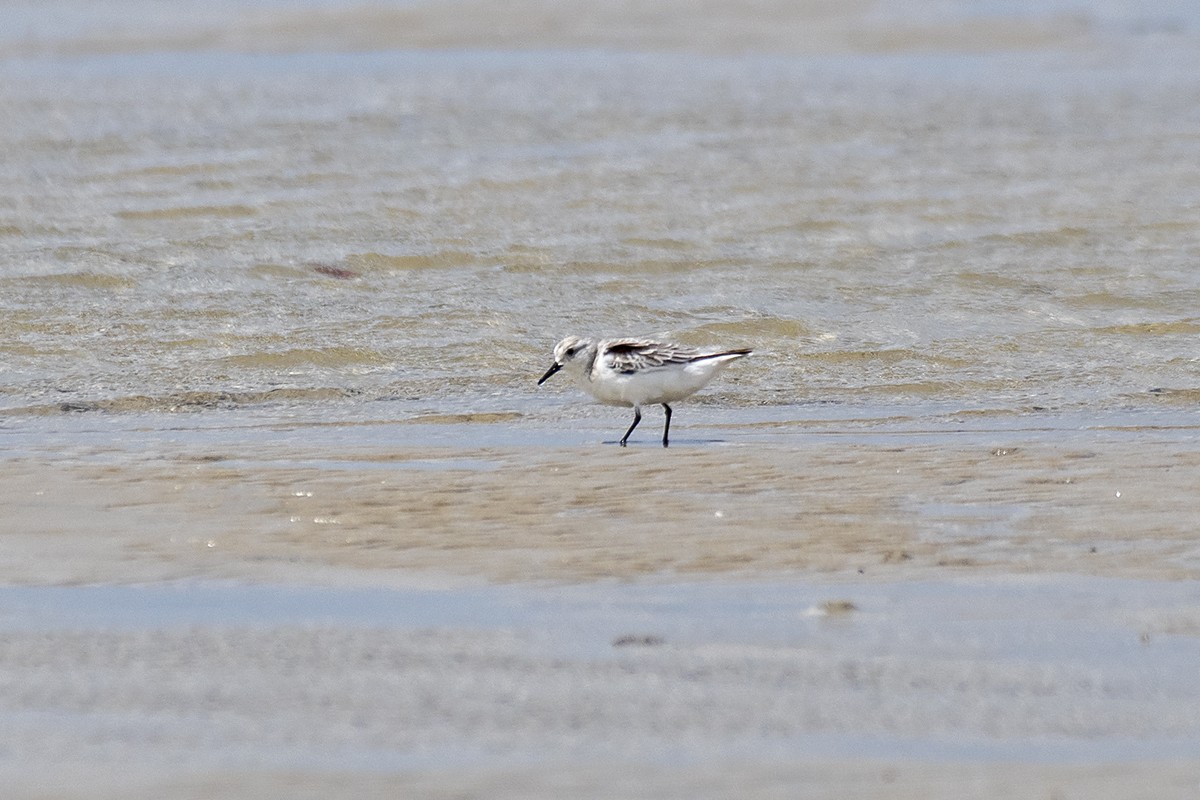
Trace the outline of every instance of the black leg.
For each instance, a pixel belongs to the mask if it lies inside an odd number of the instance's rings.
[[[635,414],[633,422],[619,443],[619,445],[623,447],[627,446],[627,441],[630,435],[641,421],[640,407],[634,406]]]
[[[665,410],[666,418],[662,443],[664,448],[668,447],[668,442],[670,422],[671,422],[672,410],[670,406],[664,403],[663,407]]]

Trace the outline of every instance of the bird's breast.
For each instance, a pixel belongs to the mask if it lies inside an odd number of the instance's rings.
[[[660,367],[631,372],[620,372],[610,368],[594,370],[589,380],[585,378],[585,389],[597,400],[603,403],[615,405],[635,405],[669,403],[688,397],[708,383],[719,369],[719,365],[705,362],[691,364]]]

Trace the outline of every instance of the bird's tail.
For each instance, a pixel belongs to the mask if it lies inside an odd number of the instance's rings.
[[[711,353],[705,353],[694,358],[693,361],[717,360],[724,361],[731,361],[743,357],[752,355],[753,349],[743,348]]]

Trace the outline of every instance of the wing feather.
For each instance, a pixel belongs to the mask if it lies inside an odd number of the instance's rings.
[[[713,352],[707,352],[675,344],[642,339],[620,339],[601,342],[599,361],[607,368],[625,374],[629,374],[676,364],[684,364],[716,357],[735,354],[740,355],[748,354],[749,351],[737,350]]]

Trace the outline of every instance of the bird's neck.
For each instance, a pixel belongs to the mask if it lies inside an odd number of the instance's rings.
[[[599,347],[588,348],[585,359],[582,365],[582,376],[586,382],[590,382],[594,380],[594,375],[593,371],[599,352]]]

